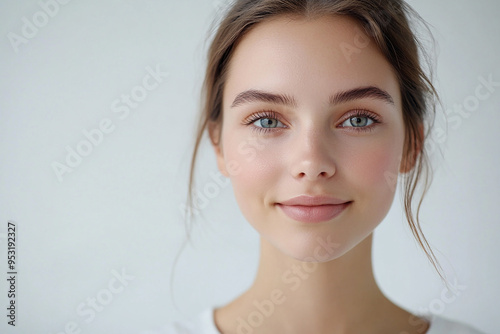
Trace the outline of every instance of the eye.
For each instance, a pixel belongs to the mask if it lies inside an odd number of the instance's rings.
[[[368,126],[374,123],[374,120],[367,116],[354,116],[356,117],[351,117],[342,123],[343,128],[344,127],[350,127],[348,126],[357,127],[363,127]]]
[[[253,122],[254,125],[258,127],[265,128],[276,128],[280,123],[282,126],[279,127],[283,127],[283,125],[280,121],[274,118],[261,118]]]
[[[246,119],[243,122],[244,125],[251,126],[252,130],[260,132],[265,133],[273,131],[278,131],[283,128],[288,127],[282,123],[279,119],[278,114],[273,111],[261,111],[251,115]]]
[[[380,122],[379,116],[368,111],[362,110],[357,110],[352,113],[348,115],[346,119],[339,125],[342,128],[348,128],[354,131],[365,131],[372,130],[373,126]]]

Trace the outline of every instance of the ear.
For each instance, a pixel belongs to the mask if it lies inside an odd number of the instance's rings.
[[[420,124],[418,128],[419,136],[419,138],[416,138],[417,143],[416,141],[415,149],[411,148],[406,154],[407,154],[406,159],[403,158],[400,166],[400,173],[408,173],[414,168],[418,158],[419,154],[421,153],[424,141],[424,128],[423,124]]]
[[[224,155],[221,141],[222,133],[222,125],[213,122],[209,122],[208,127],[208,131],[211,143],[215,153],[216,157],[217,165],[220,173],[226,177],[229,177],[229,173],[227,172]]]

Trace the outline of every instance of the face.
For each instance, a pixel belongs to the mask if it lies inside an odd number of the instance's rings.
[[[326,261],[343,255],[368,236],[383,219],[391,206],[395,192],[394,179],[400,170],[405,132],[403,121],[399,87],[395,73],[373,41],[363,34],[360,25],[350,17],[326,17],[310,20],[280,17],[257,25],[240,41],[230,62],[228,75],[223,94],[223,120],[219,129],[210,131],[212,138],[219,136],[218,144],[214,145],[219,170],[231,180],[235,196],[243,215],[262,237],[286,255],[305,261],[311,258],[317,245],[317,238],[329,237],[335,243],[339,245]],[[301,195],[310,196],[326,196],[344,204],[319,207],[287,206],[282,203]]]

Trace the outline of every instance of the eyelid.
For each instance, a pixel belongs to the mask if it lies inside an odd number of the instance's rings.
[[[244,119],[242,123],[245,125],[247,125],[251,124],[260,119],[268,118],[269,119],[275,119],[282,123],[284,125],[284,121],[279,114],[274,111],[270,110],[261,110],[250,115]]]
[[[375,113],[365,109],[356,109],[348,112],[343,116],[339,122],[339,125],[343,123],[347,120],[353,117],[367,117],[371,119],[376,123],[381,123],[382,121],[381,117]]]

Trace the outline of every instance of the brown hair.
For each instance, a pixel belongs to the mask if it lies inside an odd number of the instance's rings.
[[[202,109],[198,124],[189,177],[188,202],[188,217],[192,216],[193,204],[192,190],[196,159],[205,131],[213,126],[220,126],[222,121],[222,99],[229,63],[238,43],[247,32],[259,23],[280,15],[286,15],[311,19],[324,15],[347,15],[357,20],[363,27],[365,32],[372,37],[378,47],[395,70],[400,87],[405,128],[405,139],[402,165],[407,168],[403,176],[404,206],[406,217],[413,235],[442,279],[446,282],[440,265],[422,231],[419,222],[419,213],[422,202],[432,178],[428,155],[424,144],[434,120],[435,106],[438,96],[436,91],[421,65],[419,56],[425,56],[426,52],[410,26],[409,17],[413,17],[427,27],[418,14],[402,0],[238,0],[233,2],[220,23],[208,51],[208,60],[202,92]],[[417,207],[415,217],[412,200],[420,183],[423,188]],[[214,144],[218,143],[218,138],[210,138]]]

